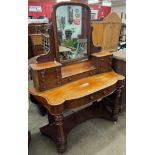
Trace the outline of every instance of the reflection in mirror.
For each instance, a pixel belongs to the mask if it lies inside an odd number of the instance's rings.
[[[86,59],[88,58],[87,49],[88,33],[87,29],[88,13],[87,9],[81,6],[69,5],[63,5],[65,6],[60,6],[56,9],[56,13],[57,31],[58,37],[59,49],[60,61],[61,63],[66,62],[82,59]]]

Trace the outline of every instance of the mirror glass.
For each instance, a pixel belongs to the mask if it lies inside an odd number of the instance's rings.
[[[74,5],[63,5],[65,6],[60,6],[56,9],[56,13],[57,31],[58,37],[59,51],[60,61],[61,63],[66,62],[73,61],[81,59],[81,60],[89,58],[88,57],[87,50],[88,32],[87,27],[91,25],[88,25],[88,11],[85,7]]]

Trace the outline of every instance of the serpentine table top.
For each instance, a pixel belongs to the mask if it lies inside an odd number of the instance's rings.
[[[106,88],[112,85],[113,85],[119,81],[124,79],[124,76],[118,74],[112,71],[111,72],[107,72],[105,73],[99,74],[86,78],[75,81],[56,88],[40,92],[36,90],[38,89],[33,88],[29,88],[29,93],[35,96],[36,96],[46,99],[42,101],[43,103],[43,104],[55,106],[65,103],[65,101],[70,100],[77,99],[91,94]]]

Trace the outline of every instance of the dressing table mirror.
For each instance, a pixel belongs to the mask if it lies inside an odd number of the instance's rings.
[[[112,53],[104,51],[98,51],[94,53],[91,53],[90,42],[91,38],[90,17],[90,8],[85,4],[74,2],[63,2],[55,5],[52,14],[52,24],[50,28],[50,51],[46,54],[36,57],[35,63],[29,65],[32,71],[32,78],[35,86],[29,89],[30,97],[31,101],[45,108],[48,112],[48,124],[40,128],[41,133],[53,139],[59,152],[64,152],[67,148],[67,136],[73,127],[89,119],[97,117],[104,118],[115,122],[118,118],[119,102],[123,86],[124,76],[118,74],[112,71]],[[113,95],[112,109],[109,112],[105,107],[103,100],[109,95]],[[83,108],[77,112],[64,117],[64,111],[67,109],[81,108],[82,106]]]
[[[56,49],[56,51],[58,54],[57,60],[63,64],[63,65],[68,64],[75,62],[87,60],[90,54],[90,9],[87,7],[81,4],[74,3],[70,4],[64,3],[60,3],[54,10],[53,12],[55,24],[54,26],[55,38],[57,40],[57,44],[55,45]]]

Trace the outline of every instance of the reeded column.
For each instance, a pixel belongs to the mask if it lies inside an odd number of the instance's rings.
[[[113,101],[112,116],[113,121],[116,122],[118,119],[118,115],[120,107],[120,101],[122,94],[122,89],[124,86],[122,81],[119,81],[117,85],[117,89],[115,93],[115,100]]]
[[[63,152],[66,150],[67,146],[66,136],[65,135],[63,125],[64,118],[63,114],[58,114],[60,115],[54,115],[55,123],[55,127],[57,128],[57,132],[56,141],[58,152],[62,153]]]

